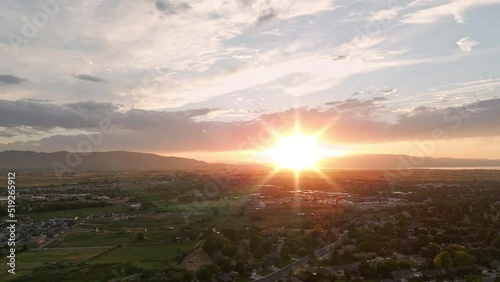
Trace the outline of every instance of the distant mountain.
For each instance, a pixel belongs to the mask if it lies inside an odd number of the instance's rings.
[[[53,164],[57,164],[83,171],[88,170],[175,170],[198,169],[214,169],[221,170],[233,167],[252,169],[260,169],[267,168],[263,165],[240,163],[236,164],[210,163],[193,159],[174,157],[168,157],[152,154],[121,151],[107,152],[95,152],[84,155],[75,153],[62,152],[46,153],[40,153],[29,151],[5,151],[0,153],[0,170],[4,171],[8,170],[41,171],[53,171]],[[453,167],[457,168],[464,167],[500,167],[500,160],[476,159],[432,158],[428,157],[420,158],[415,158],[405,155],[357,155],[329,159],[321,161],[318,165],[324,168],[371,169],[426,168]],[[81,163],[72,167],[70,162],[77,160],[81,157]]]
[[[40,153],[29,151],[5,151],[0,153],[0,170],[12,170],[53,171],[52,164],[57,163],[72,168],[71,162],[76,161],[81,157],[81,163],[73,167],[77,170],[158,170],[181,169],[192,169],[215,168],[220,167],[220,165],[213,165],[205,162],[192,159],[173,157],[166,157],[153,154],[127,152],[123,151],[105,152],[95,152],[84,155],[73,153],[64,152],[44,153]]]
[[[446,158],[437,158],[425,157],[419,158],[406,155],[376,154],[371,155],[361,155],[347,156],[323,160],[318,165],[324,168],[341,168],[364,169],[401,169],[412,168],[444,168],[477,167],[500,167],[500,160],[480,159],[468,159]]]

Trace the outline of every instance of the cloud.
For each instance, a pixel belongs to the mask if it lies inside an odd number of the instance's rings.
[[[8,138],[16,136],[17,134],[6,131],[0,130],[0,137],[6,137]]]
[[[91,103],[87,102],[60,106],[52,105],[49,109],[47,104],[37,105],[22,103],[8,104],[17,111],[24,109],[21,114],[8,120],[1,119],[1,126],[7,129],[11,126],[39,126],[47,128],[55,126],[82,127],[94,126],[104,115],[112,120],[114,131],[104,134],[103,143],[99,150],[128,150],[158,152],[168,152],[198,150],[217,151],[238,150],[270,145],[273,141],[273,135],[269,133],[269,127],[282,135],[293,131],[295,121],[300,122],[302,128],[310,133],[324,129],[323,139],[327,142],[348,143],[367,143],[405,141],[413,141],[431,138],[434,131],[440,130],[450,139],[459,138],[497,136],[499,131],[498,114],[500,110],[500,98],[485,100],[453,107],[438,108],[422,106],[406,114],[400,115],[392,123],[365,113],[381,107],[375,102],[386,101],[386,97],[377,97],[371,100],[350,99],[328,103],[332,107],[325,109],[294,108],[285,111],[263,114],[254,120],[225,122],[197,119],[201,116],[220,113],[221,109],[201,109],[172,112],[165,112],[141,110],[118,111],[116,105]],[[17,142],[0,145],[0,150],[15,149],[46,151],[63,150],[69,144],[74,144],[87,138],[83,135],[71,136],[57,135],[35,141]],[[35,121],[41,117],[35,114],[26,116],[28,112],[41,112],[41,106],[44,110],[43,123]],[[4,113],[4,107],[0,107],[0,112]]]
[[[159,11],[165,15],[172,15],[180,13],[191,9],[192,8],[189,4],[184,2],[173,4],[168,1],[162,0],[157,0],[155,3],[155,8]]]
[[[335,109],[342,110],[347,110],[363,108],[368,108],[374,106],[376,101],[384,101],[388,99],[384,97],[376,97],[370,100],[363,100],[355,99],[351,98],[343,101],[337,101],[324,103],[327,105],[334,106]]]
[[[346,54],[334,54],[336,55],[332,55],[331,58],[333,61],[346,59],[348,55]]]
[[[457,23],[465,23],[464,15],[466,11],[474,8],[488,5],[499,4],[500,0],[479,0],[471,1],[453,0],[448,3],[437,6],[432,7],[419,10],[410,14],[406,14],[402,20],[402,22],[406,23],[417,24],[427,24],[437,22],[443,18],[453,16]]]
[[[270,8],[268,10],[264,12],[257,18],[256,23],[257,25],[261,25],[266,23],[272,20],[272,19],[276,17],[274,9]]]
[[[29,81],[23,78],[11,75],[0,75],[0,85],[3,84],[20,84],[24,82],[25,82]]]
[[[470,52],[474,46],[476,46],[480,44],[479,42],[469,38],[470,37],[462,37],[457,43],[458,46],[461,51],[466,52]]]
[[[386,21],[394,19],[399,13],[401,8],[395,7],[396,8],[392,8],[378,11],[374,13],[370,16],[369,20],[374,21]]]
[[[92,82],[101,83],[107,83],[107,81],[105,79],[98,77],[85,74],[76,74],[74,73],[70,75],[72,76],[79,79]]]
[[[174,122],[182,120],[187,121],[195,117],[206,115],[211,112],[218,109],[206,109],[206,108],[181,111],[165,112],[167,111],[151,111],[136,109],[122,110],[120,106],[112,103],[83,102],[71,103],[60,105],[44,102],[22,100],[16,101],[0,100],[0,113],[3,118],[0,121],[0,127],[8,128],[25,127],[31,127],[41,130],[47,130],[58,128],[89,130],[98,130],[102,120],[108,119],[116,125],[123,129],[128,129],[140,131],[167,123]]]

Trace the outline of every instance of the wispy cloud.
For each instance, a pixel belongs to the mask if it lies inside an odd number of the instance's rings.
[[[424,24],[433,23],[443,18],[449,17],[453,17],[457,23],[465,23],[465,13],[469,10],[478,7],[496,4],[500,4],[500,0],[479,0],[471,1],[453,0],[448,3],[437,6],[432,7],[419,10],[410,14],[406,14],[402,20],[402,22],[406,23],[419,24]]]
[[[462,37],[457,43],[458,46],[461,51],[466,52],[470,52],[474,46],[476,46],[480,44],[479,42],[469,38],[470,37]]]

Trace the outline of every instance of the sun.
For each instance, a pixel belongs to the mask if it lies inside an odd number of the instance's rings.
[[[276,145],[267,152],[272,161],[280,169],[292,169],[296,171],[299,171],[307,169],[316,169],[316,162],[323,156],[318,145],[318,139],[314,136],[307,136],[297,132],[292,135],[284,137],[280,137]]]

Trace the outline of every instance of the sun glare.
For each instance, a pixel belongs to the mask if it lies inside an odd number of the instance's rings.
[[[317,161],[321,158],[321,153],[318,144],[317,138],[313,136],[306,136],[296,133],[295,135],[280,138],[278,142],[269,152],[271,158],[278,168],[283,169],[303,170],[306,169],[314,169]]]

